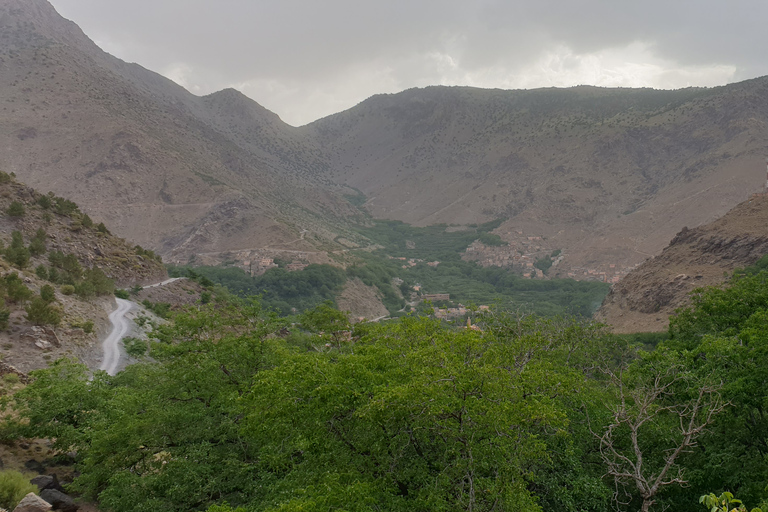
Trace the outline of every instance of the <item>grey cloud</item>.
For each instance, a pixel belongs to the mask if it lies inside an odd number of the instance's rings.
[[[189,83],[202,93],[233,84],[259,83],[258,91],[279,90],[272,98],[253,98],[280,111],[280,105],[306,97],[327,98],[335,89],[348,97],[348,106],[380,90],[351,91],[341,80],[366,82],[365,77],[352,76],[375,68],[389,70],[388,88],[401,88],[453,80],[492,68],[510,76],[523,72],[556,46],[567,47],[578,55],[625,47],[638,40],[646,44],[657,57],[677,66],[733,66],[739,79],[768,72],[762,53],[768,39],[760,25],[768,13],[768,4],[755,0],[739,0],[730,2],[655,0],[624,2],[600,0],[540,0],[523,2],[496,0],[437,0],[380,2],[345,0],[106,0],[52,0],[61,13],[81,25],[85,32],[122,58],[164,73],[176,65],[187,65]],[[446,56],[455,68],[447,75],[436,56]]]

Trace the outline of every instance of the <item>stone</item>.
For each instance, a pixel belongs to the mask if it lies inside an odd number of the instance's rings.
[[[79,507],[69,496],[62,492],[54,489],[46,489],[40,492],[40,497],[47,502],[51,504],[54,510],[65,512],[76,512]]]
[[[37,339],[34,344],[39,348],[43,350],[47,350],[51,348],[52,344],[46,340],[42,339]]]
[[[64,493],[65,491],[61,485],[58,479],[56,473],[52,475],[40,475],[36,477],[31,479],[29,482],[35,485],[42,491],[46,489],[53,489]]]
[[[49,503],[33,493],[28,493],[14,509],[13,512],[47,512],[53,508]]]
[[[45,466],[37,460],[32,459],[25,462],[24,467],[29,470],[37,472],[39,474],[45,473]]]

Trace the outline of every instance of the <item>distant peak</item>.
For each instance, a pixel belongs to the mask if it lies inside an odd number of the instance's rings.
[[[31,33],[57,43],[77,48],[83,51],[92,52],[99,49],[82,31],[75,23],[62,17],[47,0],[0,0],[0,31],[8,31],[14,33],[17,37],[11,39],[10,43],[21,47],[26,46],[37,46],[41,43],[38,39],[18,36]]]

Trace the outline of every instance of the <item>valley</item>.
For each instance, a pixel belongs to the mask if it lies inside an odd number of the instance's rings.
[[[0,0],[0,512],[32,499],[44,510],[123,512],[517,511],[616,512],[707,509],[745,511],[738,499],[768,511],[768,330],[768,129],[768,76],[720,86],[665,89],[583,86],[513,90],[428,85],[370,97],[351,108],[296,127],[232,87],[200,96],[157,73],[108,54],[46,0]],[[287,41],[274,40],[276,55]]]
[[[502,219],[497,233],[514,247],[536,237],[547,242],[541,248],[565,254],[552,273],[558,277],[616,280],[640,262],[658,253],[683,226],[694,227],[717,218],[762,186],[768,80],[759,78],[717,88],[691,88],[672,91],[583,87],[521,91],[484,90],[466,87],[429,87],[373,97],[348,110],[296,128],[233,89],[198,97],[153,72],[105,54],[75,25],[61,18],[45,0],[4,0],[0,5],[2,47],[0,85],[2,111],[0,167],[35,187],[50,188],[84,206],[84,211],[119,234],[158,252],[167,261],[185,265],[192,257],[205,264],[221,263],[235,253],[242,264],[293,250],[312,263],[327,263],[348,249],[372,244],[358,229],[376,219],[398,220],[417,226],[448,224],[464,226]]]

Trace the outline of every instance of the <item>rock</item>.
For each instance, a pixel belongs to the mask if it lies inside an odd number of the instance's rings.
[[[28,493],[14,509],[13,512],[45,512],[49,511],[53,508],[49,503],[33,493]]]
[[[53,510],[59,510],[65,512],[76,512],[79,507],[69,496],[62,492],[54,489],[44,489],[40,494],[41,498],[52,505]]]
[[[30,480],[30,483],[37,486],[41,491],[48,489],[53,489],[58,491],[64,493],[65,491],[58,480],[57,475],[55,474],[50,476],[48,475],[40,475]]]
[[[47,350],[51,348],[52,344],[46,340],[42,339],[37,339],[34,344],[39,348],[43,350]]]
[[[26,461],[24,467],[29,470],[37,472],[39,474],[45,473],[45,466],[38,461],[33,459]]]

